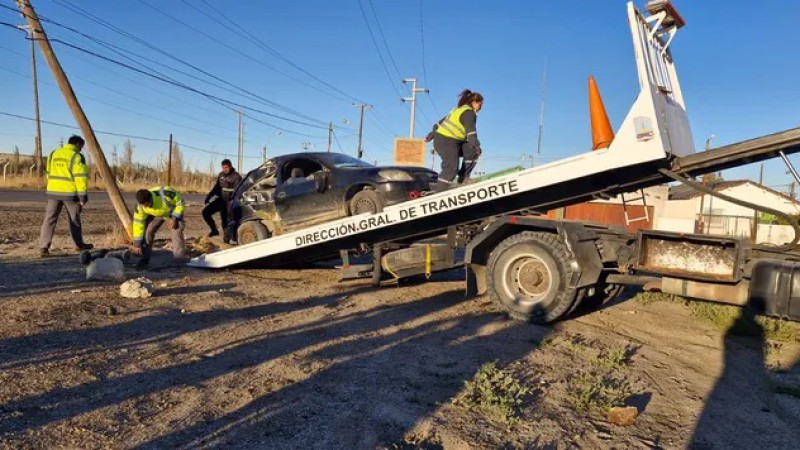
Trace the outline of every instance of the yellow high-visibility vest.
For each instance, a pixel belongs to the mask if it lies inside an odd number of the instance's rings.
[[[460,120],[461,115],[468,110],[473,110],[472,106],[468,105],[463,105],[452,110],[438,126],[436,132],[444,136],[459,140],[466,141],[466,130]]]
[[[133,221],[133,233],[134,243],[139,245],[143,242],[147,219],[149,216],[165,219],[171,217],[182,219],[185,207],[185,204],[179,192],[169,186],[158,186],[150,189],[153,204],[150,208],[138,203],[134,212]]]
[[[88,169],[85,160],[78,147],[72,144],[67,144],[62,147],[53,151],[48,158],[46,166],[47,178],[47,193],[48,197],[64,200],[85,200],[87,195],[88,181]]]

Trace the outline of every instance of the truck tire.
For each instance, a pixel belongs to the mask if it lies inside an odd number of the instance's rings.
[[[576,289],[568,287],[568,281],[573,275],[574,271],[566,248],[557,235],[549,233],[525,231],[506,238],[491,252],[488,263],[487,278],[488,291],[491,299],[514,319],[543,324],[557,320],[569,312],[577,297]]]
[[[369,213],[373,214],[381,212],[384,206],[384,202],[383,199],[379,193],[370,189],[365,189],[356,193],[349,202],[349,207],[350,215],[353,216],[365,213]]]
[[[251,220],[243,223],[238,227],[237,234],[237,241],[239,245],[244,245],[269,238],[270,236],[269,232],[265,226],[260,222],[256,220]]]

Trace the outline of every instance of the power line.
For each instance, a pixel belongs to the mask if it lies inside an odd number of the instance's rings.
[[[52,42],[58,43],[87,54],[128,69],[171,85],[184,89],[202,96],[214,101],[226,104],[229,109],[236,110],[231,105],[264,115],[315,128],[322,128],[311,124],[280,116],[258,109],[218,97],[182,83],[172,80],[167,77],[145,71],[114,59],[59,39],[48,39]],[[293,134],[304,136],[316,137],[307,134],[289,130],[273,124],[259,120],[249,115],[248,117],[273,128]]]
[[[419,4],[420,18],[420,28],[421,50],[421,57],[423,73],[423,80],[426,85],[429,84],[426,66],[426,58],[425,45],[424,30],[423,7],[422,0],[420,0]],[[440,117],[441,115],[435,103],[430,95],[426,96],[432,106],[437,117]]]
[[[167,143],[169,142],[169,140],[158,138],[148,137],[115,132],[95,130],[95,134],[99,134],[145,141]],[[181,147],[205,153],[223,156],[231,155],[231,153],[224,153],[216,152],[206,149],[180,143]],[[0,111],[0,115],[28,121],[35,121],[34,118],[29,117],[7,112]],[[79,127],[67,124],[45,120],[40,121],[45,124],[73,129],[79,129]],[[246,158],[260,158],[255,156],[246,156]]]
[[[86,94],[82,94],[82,97],[107,106],[134,114],[156,121],[173,125],[187,130],[212,136],[222,137],[228,139],[233,139],[229,136],[224,136],[199,129],[187,126],[165,119],[148,115],[141,112],[120,106]],[[31,79],[31,76],[5,67],[0,66],[0,70],[8,72],[27,79]],[[118,92],[114,90],[98,84],[94,84],[98,87],[108,89],[114,92]],[[55,86],[54,84],[44,81],[40,83],[49,86]],[[154,107],[161,108],[158,105],[152,104]],[[134,97],[130,97],[135,100],[139,100]],[[172,112],[174,114],[180,114],[182,113]],[[215,124],[208,122],[211,125],[216,126]],[[73,77],[77,79],[83,79],[78,77]]]
[[[140,58],[178,72],[197,80],[238,95],[246,94],[250,98],[260,101],[282,111],[320,124],[325,124],[321,120],[313,118],[293,109],[263,97],[240,86],[234,84],[196,66],[183,59],[176,56],[134,35],[87,11],[64,0],[54,0],[55,3],[71,11],[121,35],[164,56],[180,63],[206,76],[224,84],[224,86],[204,80],[188,73],[101,40],[70,27],[46,18],[44,20],[57,26],[67,29],[107,48],[110,46]],[[200,33],[207,34],[167,14],[148,4],[143,2],[150,7]],[[212,35],[208,38],[215,39]],[[247,54],[243,55],[252,59]],[[156,72],[153,68],[149,69]]]
[[[231,19],[212,5],[206,0],[200,0],[219,16],[229,23],[234,27],[239,30],[239,34],[243,34],[251,40],[251,42],[281,60],[332,90],[356,102],[360,102],[359,99],[345,92],[333,85],[321,79],[295,63],[267,44],[252,33],[242,27],[235,21]],[[216,18],[201,10],[186,0],[181,0],[187,5],[209,18],[216,21]],[[225,24],[219,24],[234,32],[237,32]]]
[[[361,0],[358,0],[359,7],[373,44],[379,57],[382,66],[386,75],[388,81],[398,97],[403,97],[399,90],[392,78],[387,65],[381,52],[378,44],[374,34],[370,25]]]
[[[397,65],[395,60],[389,47],[374,7],[372,0],[368,0],[369,5],[373,15],[378,30],[382,40],[387,52],[389,59],[393,66],[398,77],[402,78],[402,75]]]

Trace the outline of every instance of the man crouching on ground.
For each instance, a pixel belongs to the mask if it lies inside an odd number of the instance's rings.
[[[185,204],[180,194],[170,186],[158,186],[147,190],[139,190],[136,194],[137,205],[133,217],[133,232],[134,246],[130,253],[142,256],[136,266],[141,269],[148,264],[152,255],[152,248],[157,232],[166,220],[171,231],[174,265],[185,263],[184,250],[184,222],[183,217]]]

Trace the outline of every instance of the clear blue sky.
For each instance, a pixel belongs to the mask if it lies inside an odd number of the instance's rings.
[[[477,126],[486,156],[482,170],[495,170],[517,164],[523,154],[535,153],[544,64],[547,60],[547,100],[542,158],[550,160],[590,150],[586,87],[586,77],[596,76],[614,128],[618,127],[638,91],[638,86],[624,1],[509,1],[473,2],[357,0],[319,1],[207,1],[293,63],[321,80],[374,107],[365,120],[365,158],[389,164],[393,135],[408,135],[409,113],[394,90],[406,94],[399,77],[417,77],[432,93],[419,101],[416,135],[423,136],[433,122],[455,105],[457,93],[465,87],[481,92],[487,98]],[[788,1],[739,2],[678,0],[674,2],[688,23],[672,44],[698,150],[711,133],[717,146],[800,125],[800,85],[797,81],[800,3]],[[307,116],[303,119],[257,100],[248,99],[161,67],[164,73],[205,92],[303,122],[334,122],[344,153],[355,154],[358,114],[347,98],[261,48],[253,40],[196,11],[215,14],[202,0],[33,0],[39,14],[130,51],[207,79],[203,75],[113,32],[61,5],[76,6],[234,85]],[[56,44],[53,44],[95,129],[165,139],[172,132],[179,143],[235,155],[237,124],[235,112],[209,100]],[[33,116],[28,45],[20,32],[0,26],[0,111]],[[302,142],[313,142],[316,150],[326,150],[327,131],[253,113],[254,119],[245,118],[247,169],[256,165],[262,148],[268,141],[270,154],[300,151]],[[46,66],[40,60],[41,117],[55,122],[74,123]],[[33,123],[0,116],[0,152],[19,146],[23,153],[31,152]],[[95,42],[45,22],[49,36],[123,60]],[[154,163],[167,144],[135,140],[137,161]],[[71,130],[44,125],[44,151],[52,150]],[[779,187],[790,182],[779,162],[768,163],[766,184]],[[185,158],[192,166],[207,169],[211,155],[185,148]],[[362,5],[389,72],[387,77],[359,7]],[[757,166],[726,172],[726,178],[756,177]],[[124,138],[99,135],[107,153]],[[19,15],[0,8],[0,21],[18,23]],[[276,132],[255,118],[311,137]],[[195,31],[148,6],[178,18]],[[13,0],[0,0],[0,4],[14,7]],[[424,35],[424,70],[420,9]]]

